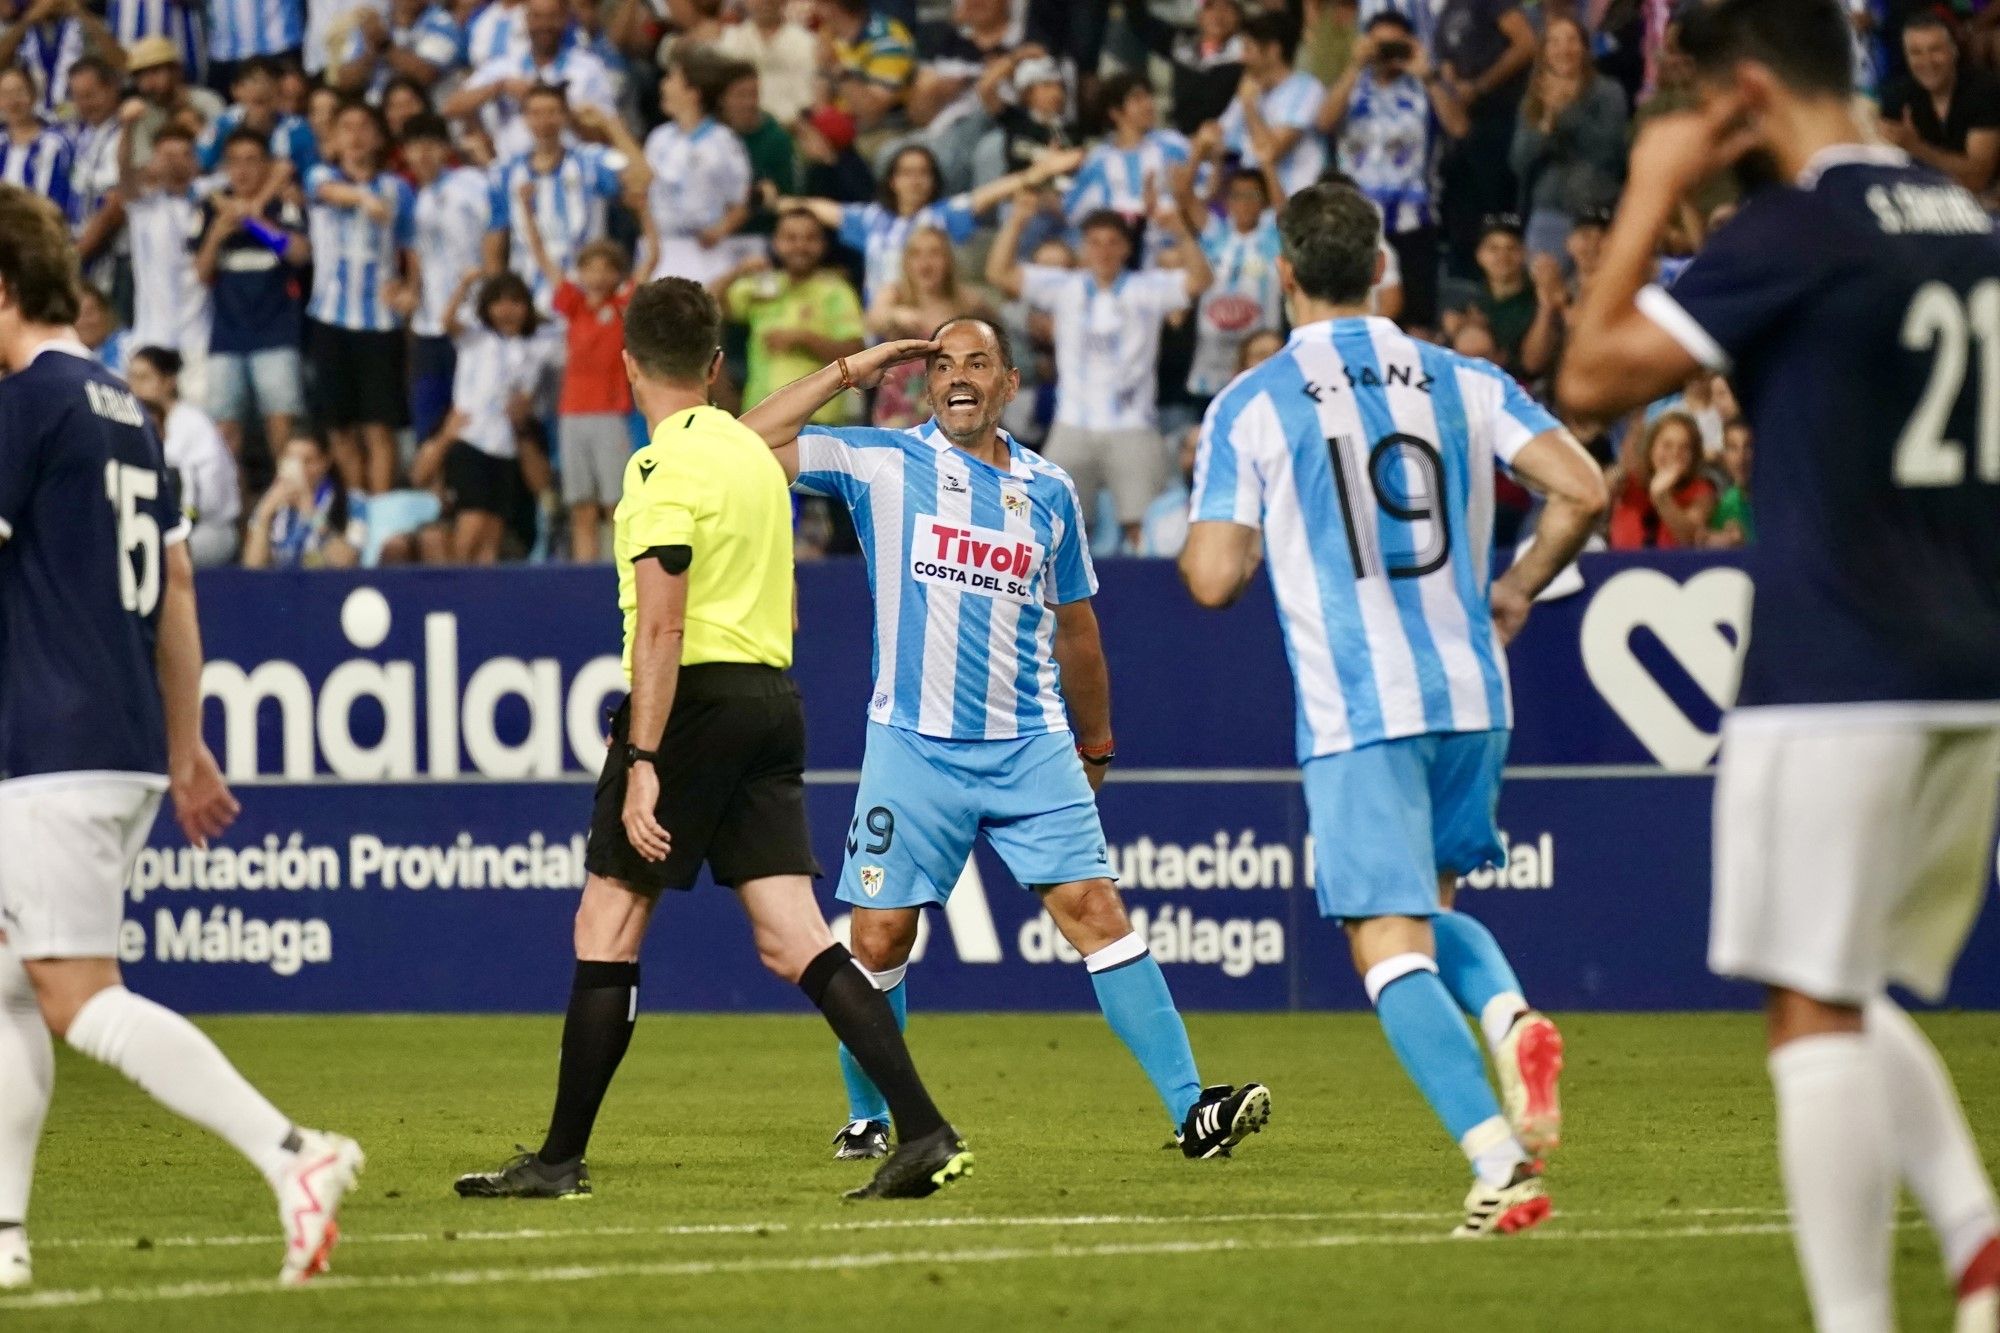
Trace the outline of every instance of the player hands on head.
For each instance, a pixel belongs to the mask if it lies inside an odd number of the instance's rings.
[[[1703,368],[1729,375],[1756,441],[1757,540],[1744,553],[1756,594],[1737,700],[1724,719],[1715,800],[1711,970],[1764,984],[1780,1158],[1795,1238],[1815,1321],[1821,1329],[1888,1330],[1895,1324],[1891,1234],[1899,1185],[1908,1185],[1936,1234],[1958,1296],[1958,1330],[2000,1328],[2000,1207],[1938,1052],[1886,992],[1891,982],[1938,1001],[1988,891],[2000,772],[2000,392],[2000,243],[1993,221],[1963,184],[1874,139],[1855,113],[1849,22],[1837,0],[1719,0],[1686,11],[1679,42],[1695,73],[1700,105],[1653,120],[1635,143],[1628,184],[1577,320],[1558,386],[1570,409],[1607,419],[1664,394]],[[1725,168],[1762,183],[1667,290],[1648,285],[1656,241],[1694,184]]]
[[[186,837],[199,848],[228,829],[239,810],[200,731],[201,648],[188,531],[158,434],[126,383],[96,364],[76,335],[79,274],[67,224],[48,203],[13,185],[0,184],[0,395],[0,642],[0,761],[0,1288],[25,1286],[32,1279],[25,1221],[36,1146],[54,1085],[53,1036],[123,1074],[164,1106],[221,1136],[252,1163],[275,1191],[286,1245],[280,1280],[301,1283],[323,1270],[337,1237],[336,1212],[364,1160],[350,1139],[296,1126],[243,1078],[209,1039],[183,1017],[124,988],[117,962],[126,881],[166,792]]]
[[[1075,487],[1066,472],[1015,442],[998,424],[1021,383],[1007,335],[984,320],[958,317],[941,325],[930,342],[888,343],[834,363],[778,391],[744,416],[800,488],[846,505],[864,545],[877,613],[877,666],[861,780],[837,897],[851,906],[854,954],[903,1019],[907,970],[922,907],[943,907],[982,832],[1019,881],[1036,893],[1068,942],[1082,954],[1105,1017],[1153,1083],[1180,1148],[1190,1159],[1222,1156],[1268,1121],[1271,1095],[1259,1083],[1203,1087],[1182,1021],[1161,970],[1128,918],[1114,886],[1095,797],[1115,756],[1108,675],[1091,600],[1097,588]],[[810,427],[812,414],[848,385],[871,383],[888,364],[924,355],[931,420],[911,430]],[[850,1118],[833,1140],[837,1159],[869,1159],[885,1149],[888,1108],[853,1052],[841,1052]]]
[[[1495,815],[1511,720],[1503,647],[1524,625],[1533,597],[1575,556],[1607,505],[1601,473],[1579,445],[1501,369],[1408,337],[1389,320],[1369,317],[1369,291],[1381,273],[1379,212],[1351,185],[1323,182],[1292,196],[1281,213],[1278,271],[1295,331],[1282,350],[1232,383],[1210,406],[1202,426],[1181,571],[1197,602],[1217,608],[1235,601],[1265,555],[1297,682],[1299,753],[1316,852],[1315,885],[1322,915],[1342,921],[1355,965],[1393,1050],[1469,1162],[1474,1175],[1458,1236],[1481,1237],[1533,1227],[1551,1212],[1540,1161],[1559,1141],[1562,1040],[1553,1023],[1530,1007],[1503,950],[1484,925],[1453,907],[1459,875],[1505,858]],[[1497,581],[1486,583],[1496,461],[1545,498],[1535,541]],[[1500,1078],[1504,1116],[1464,1017],[1478,1019]]]
[[[629,461],[613,524],[630,695],[615,714],[609,755],[597,788],[585,858],[587,877],[574,928],[576,971],[563,1031],[555,1106],[542,1148],[455,1182],[461,1197],[556,1197],[591,1193],[584,1153],[603,1097],[626,1051],[636,1020],[640,946],[663,891],[691,891],[705,863],[717,885],[732,890],[749,918],[756,950],[768,970],[802,989],[887,1098],[900,1142],[870,1182],[849,1197],[921,1197],[970,1171],[972,1156],[925,1091],[887,1001],[833,939],[812,891],[819,867],[811,850],[803,796],[805,725],[797,690],[784,672],[792,663],[794,584],[792,525],[787,479],[761,438],[709,402],[721,363],[721,314],[713,297],[698,283],[671,276],[636,289],[625,313],[625,368],[651,441]],[[878,374],[906,343],[875,353]]]

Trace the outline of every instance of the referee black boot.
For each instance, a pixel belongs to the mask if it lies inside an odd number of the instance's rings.
[[[898,1198],[920,1198],[933,1194],[946,1185],[970,1173],[973,1166],[973,1156],[963,1141],[948,1123],[928,1134],[899,1145],[878,1170],[867,1185],[845,1193],[847,1199]]]
[[[467,1198],[555,1198],[588,1197],[592,1192],[588,1169],[581,1157],[565,1163],[549,1164],[541,1162],[536,1153],[517,1145],[518,1154],[496,1171],[470,1174],[458,1178],[453,1187],[460,1196]]]

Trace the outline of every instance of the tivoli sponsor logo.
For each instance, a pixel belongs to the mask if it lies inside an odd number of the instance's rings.
[[[1024,605],[1033,601],[1032,580],[1043,561],[1042,545],[1005,532],[932,518],[921,521],[912,540],[910,575],[918,582],[987,594]]]

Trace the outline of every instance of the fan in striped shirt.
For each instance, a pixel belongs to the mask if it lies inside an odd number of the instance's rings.
[[[275,57],[296,53],[303,44],[305,15],[302,0],[210,0],[209,54],[219,74],[236,72],[228,67],[250,59]]]
[[[81,0],[0,0],[0,68],[17,64],[29,72],[35,83],[37,111],[45,117],[55,117],[68,100],[68,78],[77,62],[89,55],[102,59],[117,57],[116,40],[102,20],[84,7]]]
[[[35,83],[24,69],[0,69],[0,147],[0,182],[17,185],[51,201],[67,217],[71,208],[72,149],[69,140],[55,127],[42,120],[35,109]]]
[[[164,37],[174,44],[183,74],[192,84],[207,84],[209,54],[201,5],[184,3],[180,0],[107,0],[106,20],[119,46],[126,51],[146,37]]]

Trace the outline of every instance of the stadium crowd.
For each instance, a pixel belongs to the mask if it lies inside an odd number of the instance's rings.
[[[1571,310],[1592,276],[1635,126],[1692,97],[1664,0],[792,0],[104,0],[0,0],[0,178],[40,192],[70,218],[89,282],[79,334],[155,413],[194,524],[197,563],[260,567],[596,558],[639,425],[621,363],[623,303],[635,280],[675,274],[710,284],[731,320],[721,399],[735,408],[872,339],[923,335],[951,316],[979,312],[1012,332],[1025,384],[1006,424],[1078,480],[1099,552],[1173,555],[1184,533],[1193,435],[1208,399],[1283,339],[1274,204],[1327,173],[1345,173],[1380,206],[1386,236],[1377,311],[1420,335],[1496,362],[1546,396]],[[1857,60],[1885,138],[1993,200],[2000,157],[2000,4],[1850,0]],[[1613,548],[1735,546],[1754,537],[1749,438],[1725,381],[1706,376],[1628,421],[1565,419],[1606,467],[1615,503],[1603,540]],[[927,416],[913,366],[870,393],[829,403],[822,422],[908,427]],[[1737,183],[1721,178],[1689,200],[1658,266],[1664,284],[1729,216]],[[802,498],[797,532],[802,557],[857,549],[838,514]],[[1529,497],[1513,489],[1498,540],[1519,532]]]

